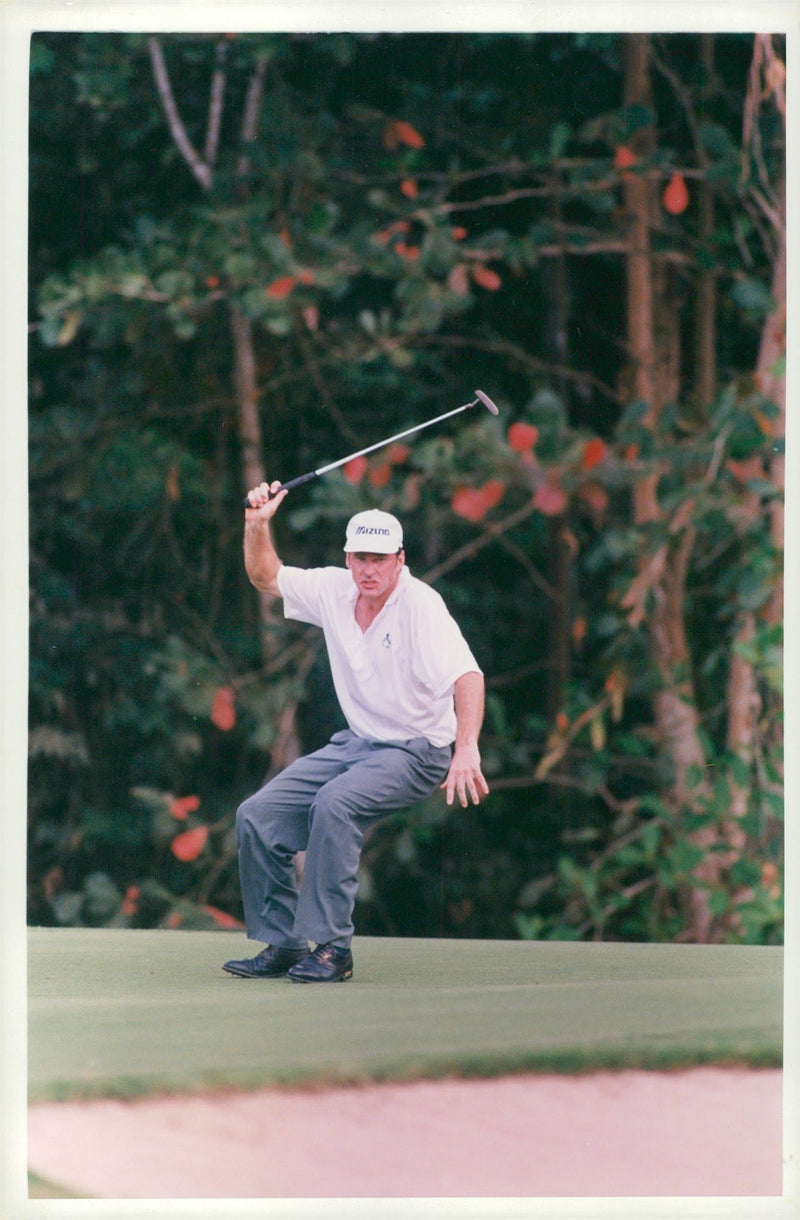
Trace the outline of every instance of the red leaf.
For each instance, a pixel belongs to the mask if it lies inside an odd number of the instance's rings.
[[[509,428],[507,435],[509,445],[514,450],[520,453],[531,452],[538,439],[539,432],[536,426],[521,421],[513,423]]]
[[[489,291],[497,291],[502,285],[502,281],[500,276],[494,271],[488,268],[483,263],[475,263],[472,269],[473,278],[477,284]]]
[[[140,889],[137,885],[132,885],[127,888],[123,901],[121,910],[123,914],[129,917],[135,915],[138,909],[140,894]]]
[[[503,498],[505,491],[505,484],[499,479],[488,480],[481,490],[482,496],[488,510],[498,505]]]
[[[683,175],[679,172],[675,172],[662,195],[662,202],[666,211],[674,215],[679,215],[685,211],[689,203],[689,193]]]
[[[195,860],[202,852],[207,842],[209,835],[209,827],[201,825],[184,832],[175,837],[171,844],[171,851],[176,858],[183,862],[189,862]]]
[[[313,271],[309,269],[304,269],[298,272],[297,277],[298,282],[306,286],[312,285],[315,281],[315,275]]]
[[[416,260],[420,254],[420,248],[417,246],[412,246],[408,245],[404,242],[397,242],[394,248],[398,255],[411,261]]]
[[[764,470],[761,458],[756,455],[741,461],[730,459],[725,462],[726,469],[744,486],[752,479],[764,477]]]
[[[211,905],[205,905],[201,908],[204,912],[212,917],[217,925],[226,929],[239,929],[244,926],[242,923],[229,914]]]
[[[211,722],[222,731],[229,731],[235,726],[236,718],[233,689],[229,687],[223,687],[216,690],[214,696],[211,714]]]
[[[477,522],[482,519],[486,511],[480,491],[474,488],[466,487],[458,487],[455,492],[451,502],[452,510],[457,514],[472,522]]]
[[[349,460],[343,467],[343,474],[346,481],[353,485],[357,485],[362,479],[368,467],[367,458],[360,456]]]
[[[192,795],[173,799],[168,810],[176,820],[185,820],[190,812],[194,812],[200,805],[200,800],[198,796]]]
[[[637,158],[630,148],[624,145],[620,145],[615,149],[614,166],[618,170],[629,169],[637,163]]]
[[[578,647],[582,644],[587,632],[587,623],[585,617],[579,616],[573,622],[571,628],[571,633],[574,644]]]
[[[639,451],[639,446],[635,443],[630,443],[623,449],[623,458],[627,461],[633,461],[638,457]]]
[[[394,120],[391,125],[393,134],[398,142],[415,149],[422,149],[425,145],[425,141],[421,134],[408,122],[401,120]]]
[[[374,487],[383,487],[388,483],[391,477],[391,466],[387,461],[371,468],[368,477],[369,483]]]
[[[467,237],[468,231],[464,226],[457,226],[452,229],[451,234],[453,240],[458,241],[464,240]]]
[[[267,287],[266,292],[269,297],[273,299],[283,299],[288,296],[294,287],[297,281],[296,276],[286,276],[275,280]]]
[[[604,442],[599,438],[592,438],[585,445],[581,461],[581,470],[585,472],[590,470],[602,463],[606,456],[607,452],[607,448]]]
[[[404,463],[410,455],[411,450],[409,446],[400,442],[393,442],[386,451],[386,459],[390,464],[395,465]]]
[[[564,511],[567,503],[567,498],[561,487],[554,483],[545,482],[538,487],[534,495],[534,506],[547,516],[555,516]]]
[[[406,197],[412,199],[417,197],[418,193],[418,185],[415,179],[403,179],[400,184],[400,192]]]
[[[489,480],[482,488],[458,487],[452,499],[451,506],[454,512],[472,522],[476,523],[483,519],[487,512],[501,501],[505,493],[505,485],[500,479]]]
[[[181,926],[183,922],[183,916],[179,911],[174,911],[169,914],[166,923],[167,928],[174,930]]]

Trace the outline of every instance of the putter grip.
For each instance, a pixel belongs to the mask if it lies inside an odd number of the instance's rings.
[[[292,479],[285,483],[281,484],[279,490],[290,490],[317,477],[317,472],[313,471]],[[250,508],[251,506],[248,498],[244,498],[244,508]]]

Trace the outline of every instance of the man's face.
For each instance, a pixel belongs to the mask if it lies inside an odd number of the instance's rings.
[[[397,583],[404,561],[404,551],[394,554],[381,554],[369,552],[346,552],[346,563],[362,596],[370,600],[379,600],[387,598]]]

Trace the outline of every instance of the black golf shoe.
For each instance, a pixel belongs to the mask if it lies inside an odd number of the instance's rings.
[[[304,956],[302,960],[288,970],[288,977],[295,982],[304,983],[345,981],[353,977],[353,958],[350,949],[339,948],[331,944],[321,944],[312,952]]]
[[[253,958],[227,961],[222,968],[230,974],[246,978],[273,978],[285,976],[291,967],[306,957],[309,950],[303,949],[297,950],[272,946],[267,946]]]

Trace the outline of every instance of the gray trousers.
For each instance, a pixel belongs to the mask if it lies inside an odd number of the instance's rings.
[[[240,878],[248,938],[281,947],[306,948],[309,941],[349,946],[352,936],[358,867],[365,829],[390,812],[409,807],[433,792],[448,774],[452,747],[434,747],[424,738],[388,743],[363,740],[347,729],[336,733],[325,747],[293,763],[240,805],[236,819]],[[307,852],[298,893],[293,857],[300,851]]]

